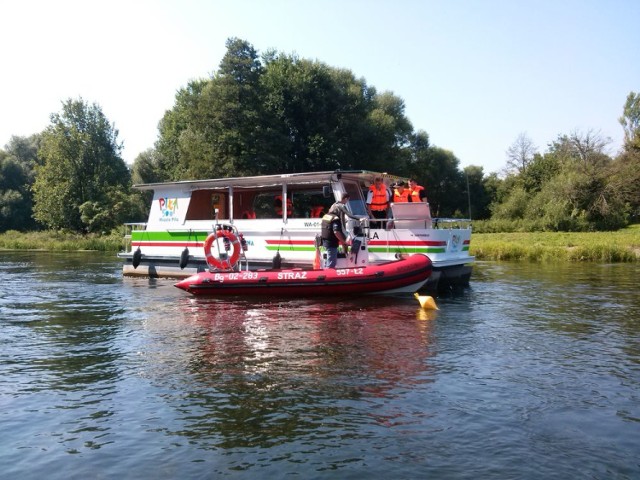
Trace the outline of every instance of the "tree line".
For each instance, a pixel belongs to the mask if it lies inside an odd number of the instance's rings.
[[[502,229],[565,230],[615,229],[637,220],[640,212],[640,94],[629,93],[620,121],[625,133],[624,150],[613,159],[605,153],[608,141],[593,131],[559,135],[541,154],[524,133],[508,149],[504,176],[486,175],[481,166],[461,167],[453,152],[430,144],[428,133],[415,130],[405,114],[404,100],[389,92],[380,92],[348,70],[270,50],[261,56],[246,40],[231,38],[218,69],[210,78],[193,80],[177,91],[174,106],[160,119],[155,146],[137,156],[131,168],[122,160],[118,132],[96,105],[81,99],[67,99],[44,131],[28,137],[13,137],[0,153],[0,230],[60,229],[81,232],[107,232],[127,221],[145,221],[149,200],[131,188],[132,184],[182,180],[311,171],[366,169],[415,178],[426,187],[433,216],[456,216],[484,220],[485,228]]]

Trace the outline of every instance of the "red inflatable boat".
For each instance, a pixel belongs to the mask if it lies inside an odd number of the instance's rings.
[[[290,269],[256,270],[225,272],[201,272],[178,282],[175,286],[195,295],[276,295],[316,296],[331,295],[412,293],[417,291],[427,282],[432,271],[432,263],[426,255],[415,254],[398,260],[379,264],[356,267],[332,269]]]

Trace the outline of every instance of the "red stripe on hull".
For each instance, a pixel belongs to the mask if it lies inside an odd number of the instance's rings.
[[[314,245],[314,240],[265,240],[265,243],[269,245]]]
[[[433,247],[442,246],[446,246],[447,242],[445,241],[405,241],[401,240],[397,241],[373,240],[369,240],[368,244],[372,246],[381,246],[379,245],[387,246],[385,245],[392,246],[435,246]]]
[[[401,240],[369,240],[369,245],[409,246],[446,246],[447,242],[443,241]],[[265,240],[266,244],[271,245],[314,245],[314,240]],[[468,241],[464,242],[468,244]]]
[[[203,247],[204,242],[152,242],[136,241],[131,242],[132,247],[139,247],[137,246],[144,247]]]

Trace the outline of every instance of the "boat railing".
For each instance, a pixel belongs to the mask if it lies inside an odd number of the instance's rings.
[[[433,218],[433,228],[440,229],[472,229],[472,219],[444,218]]]
[[[378,220],[377,222],[382,225],[382,228],[386,230],[401,229],[472,229],[472,221],[469,219],[445,218],[430,218],[426,219],[423,217],[404,217],[400,219],[391,218],[386,220]]]
[[[141,231],[146,229],[147,223],[143,222],[131,222],[129,223],[124,223],[123,225],[124,231],[123,235],[125,252],[131,251],[131,240],[133,231]]]

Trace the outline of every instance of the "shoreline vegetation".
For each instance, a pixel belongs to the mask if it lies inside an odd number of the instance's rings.
[[[477,260],[498,261],[569,262],[640,262],[640,223],[614,232],[522,232],[500,233],[473,233],[471,243],[470,254],[475,256]],[[22,232],[8,231],[0,235],[0,250],[78,251],[85,250],[111,252],[115,253],[124,250],[124,237],[122,233],[113,232],[107,235],[83,235],[53,231]]]
[[[475,256],[477,260],[555,262],[553,261],[572,262],[580,261],[613,263],[618,262],[640,262],[640,224],[636,224],[617,231],[605,232],[521,232],[499,233],[472,233],[470,253]]]

